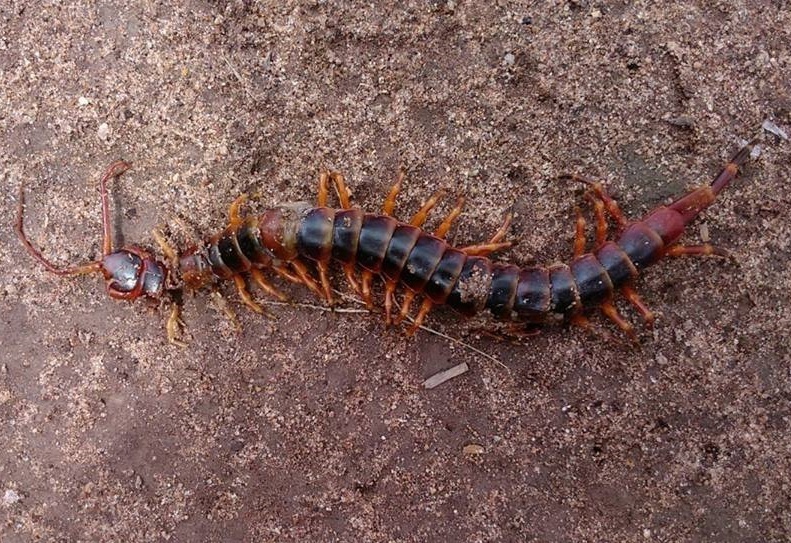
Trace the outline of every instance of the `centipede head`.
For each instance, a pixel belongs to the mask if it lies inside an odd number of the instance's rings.
[[[102,217],[103,223],[103,256],[96,260],[74,266],[59,267],[47,260],[31,242],[25,233],[23,226],[24,194],[23,185],[20,185],[15,229],[19,238],[30,255],[44,266],[48,271],[61,276],[101,273],[105,278],[108,294],[115,299],[133,300],[142,296],[158,300],[164,293],[169,271],[167,265],[160,261],[145,249],[135,246],[124,247],[113,251],[110,236],[110,222],[108,198],[106,185],[109,179],[120,175],[130,167],[129,163],[118,161],[109,166],[101,180]]]

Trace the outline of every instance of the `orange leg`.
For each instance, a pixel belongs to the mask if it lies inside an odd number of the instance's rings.
[[[460,215],[465,201],[463,197],[459,197],[457,200],[456,206],[452,209],[434,233],[435,236],[442,239],[446,236],[453,223]]]
[[[398,283],[395,281],[387,281],[385,287],[385,323],[388,327],[392,322],[392,311],[394,295],[397,288]]]
[[[277,298],[281,301],[284,302],[288,301],[288,297],[270,283],[259,269],[254,268],[250,270],[251,276],[258,286],[268,294]]]
[[[327,170],[323,170],[320,174],[318,188],[317,203],[318,207],[324,207],[327,205],[328,195],[328,182],[330,178],[330,174]]]
[[[294,260],[289,262],[294,271],[302,284],[304,284],[316,293],[319,297],[324,298],[325,294],[310,274],[306,266],[300,260]]]
[[[399,324],[408,314],[410,310],[413,301],[417,294],[412,291],[408,290],[405,294],[402,304],[401,310],[398,316],[394,320],[395,324]]]
[[[175,303],[173,303],[170,315],[166,322],[166,331],[169,343],[181,347],[187,347],[187,344],[179,339],[180,330],[184,325],[183,321],[180,318],[180,307]]]
[[[340,204],[342,209],[351,209],[350,194],[346,185],[343,175],[338,172],[332,172],[330,176],[339,198]]]
[[[444,196],[445,192],[442,188],[431,196],[411,219],[409,224],[413,226],[420,227],[424,224],[430,212],[439,200]]]
[[[244,278],[241,275],[237,274],[232,277],[242,300],[247,307],[256,313],[263,314],[264,312],[263,308],[256,302],[253,299],[247,288]]]
[[[343,268],[347,281],[355,294],[360,295],[360,286],[356,279],[355,274],[355,269],[354,264],[343,265]]]
[[[627,285],[621,288],[621,291],[627,301],[629,301],[637,310],[641,315],[647,327],[652,327],[655,320],[655,317],[653,313],[646,305],[634,289],[631,286]]]
[[[612,303],[609,301],[602,304],[601,307],[602,312],[606,317],[612,321],[626,334],[632,339],[636,339],[635,333],[632,325],[627,321],[623,317]]]
[[[708,244],[693,246],[673,245],[665,251],[665,255],[673,257],[684,256],[710,256],[731,257],[730,253],[724,249]]]
[[[596,195],[604,204],[607,211],[613,219],[619,226],[621,230],[627,225],[627,221],[620,209],[617,203],[606,191],[600,182],[584,176],[576,174],[563,174],[557,178],[583,183],[589,186],[592,193]]]
[[[574,244],[573,255],[575,258],[581,256],[584,252],[586,244],[586,239],[585,230],[586,222],[579,207],[575,208],[576,216],[576,223]]]
[[[489,241],[488,243],[472,245],[458,249],[471,256],[486,256],[494,252],[510,248],[514,244],[510,242],[502,242],[501,240],[505,238],[513,217],[509,212],[506,216],[502,225]]]
[[[246,202],[248,198],[248,194],[242,194],[233,201],[229,208],[230,225],[232,227],[236,226],[242,222],[243,220],[240,215],[240,209],[242,205]]]
[[[588,199],[593,203],[596,220],[596,243],[595,248],[599,248],[606,242],[608,231],[608,225],[605,213],[605,205],[603,201],[595,196],[593,193],[588,193]]]
[[[301,285],[305,284],[302,279],[283,266],[272,266],[272,270],[285,279],[295,284]]]
[[[328,275],[328,264],[325,262],[318,262],[317,265],[319,275],[324,297],[325,297],[329,305],[333,305],[334,301]]]
[[[374,307],[372,295],[372,286],[374,275],[371,271],[363,270],[361,278],[362,286],[361,292],[363,300],[369,310]]]
[[[391,188],[386,198],[383,206],[382,213],[387,216],[392,216],[395,207],[395,203],[397,196],[400,192],[405,175],[403,168],[400,168],[395,182]]]
[[[429,299],[424,299],[421,305],[417,315],[411,327],[407,330],[407,335],[410,336],[414,335],[416,331],[420,328],[425,318],[432,308],[433,304]]]

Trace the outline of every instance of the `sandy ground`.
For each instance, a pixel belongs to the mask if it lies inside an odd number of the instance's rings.
[[[171,347],[164,338],[165,311],[109,300],[98,277],[59,279],[44,272],[24,251],[10,227],[22,180],[28,191],[27,222],[31,237],[57,263],[82,261],[101,252],[97,177],[117,157],[134,161],[134,168],[111,188],[115,225],[126,241],[152,246],[151,229],[161,224],[177,244],[223,227],[229,203],[242,192],[258,193],[257,206],[314,198],[316,174],[323,165],[346,173],[359,206],[376,211],[400,163],[409,171],[397,213],[405,218],[438,187],[468,196],[467,210],[449,237],[460,245],[486,238],[510,208],[517,214],[509,236],[519,244],[500,258],[517,263],[569,259],[578,188],[552,178],[573,171],[606,180],[630,216],[637,216],[695,184],[708,180],[767,117],[786,129],[791,125],[791,8],[786,1],[600,2],[397,2],[200,2],[33,2],[1,1],[0,12],[0,178],[5,227],[0,230],[0,538],[3,542],[52,541],[787,541],[791,536],[791,346],[790,145],[768,139],[762,155],[688,234],[692,243],[704,236],[736,253],[739,263],[696,258],[662,263],[645,274],[639,289],[660,318],[653,331],[641,331],[639,351],[562,326],[520,341],[498,341],[446,310],[433,313],[428,324],[500,360],[504,367],[465,347],[425,332],[409,340],[370,314],[330,314],[308,307],[270,306],[271,320],[242,310],[231,288],[224,289],[244,328],[237,334],[205,293],[185,300],[188,348]],[[465,361],[471,370],[433,390],[422,388],[426,377]],[[300,302],[318,303],[310,293],[276,282]]]

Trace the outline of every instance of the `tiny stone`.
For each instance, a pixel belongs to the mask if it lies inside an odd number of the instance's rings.
[[[463,453],[469,455],[476,455],[483,454],[485,451],[484,447],[478,444],[471,443],[473,444],[464,445],[463,449]]]
[[[90,100],[87,98],[82,96],[78,98],[78,104],[81,106],[86,106],[90,104]]]
[[[508,66],[510,66],[514,65],[515,61],[515,56],[511,53],[507,53],[504,57],[504,64]]]
[[[591,13],[591,17],[595,19],[598,19],[602,17],[602,12],[598,9],[594,9]]]
[[[110,126],[106,123],[102,123],[98,128],[97,135],[100,140],[105,141],[107,140],[110,134]]]
[[[19,502],[22,498],[15,490],[11,489],[6,489],[6,490],[3,496],[3,503],[5,506],[9,506]]]
[[[137,490],[141,489],[143,485],[143,481],[142,477],[138,474],[135,478],[134,482],[134,486]]]

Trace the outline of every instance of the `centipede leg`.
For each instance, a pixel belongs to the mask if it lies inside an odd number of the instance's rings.
[[[558,177],[562,179],[583,183],[589,186],[590,191],[602,201],[607,211],[615,222],[616,222],[621,230],[627,225],[627,221],[616,201],[608,194],[601,183],[585,176],[574,174],[565,174]]]
[[[175,302],[172,306],[170,314],[166,322],[166,332],[169,343],[181,347],[187,347],[187,344],[179,339],[181,329],[185,326],[180,317],[180,308]]]
[[[415,318],[413,323],[407,331],[407,336],[413,336],[422,325],[425,318],[433,307],[433,303],[428,299],[424,299],[421,305]]]
[[[400,312],[398,316],[394,320],[395,324],[398,324],[408,315],[415,297],[416,297],[416,293],[408,289],[404,296]]]
[[[326,207],[328,199],[328,182],[330,178],[330,172],[325,169],[320,173],[318,187],[317,203],[318,207]]]
[[[427,219],[430,212],[435,206],[439,200],[445,195],[445,189],[441,189],[436,192],[428,199],[414,216],[410,220],[409,224],[413,226],[420,227],[424,224]]]
[[[448,214],[440,225],[434,232],[434,236],[435,236],[441,239],[445,237],[450,229],[453,223],[461,214],[465,201],[464,197],[459,197],[455,206]]]
[[[633,305],[641,315],[647,327],[653,326],[656,317],[643,301],[636,291],[631,286],[627,285],[621,288],[621,291],[625,299]]]
[[[286,268],[282,266],[272,266],[273,271],[285,279],[295,284],[302,285],[305,283],[299,277],[291,272]]]
[[[269,282],[261,270],[254,268],[250,270],[251,276],[258,286],[268,294],[277,298],[282,302],[288,301],[288,297]]]
[[[405,171],[401,168],[400,168],[395,181],[390,190],[385,200],[382,210],[383,215],[392,216],[395,206],[396,199],[401,189],[403,181],[405,177]]]
[[[321,285],[323,291],[323,295],[327,301],[330,305],[334,304],[334,300],[332,295],[332,291],[329,279],[329,268],[327,262],[318,262],[317,267],[319,274]]]
[[[584,254],[586,243],[586,239],[585,230],[586,222],[579,207],[575,208],[576,216],[576,222],[573,255],[575,258]]]
[[[252,296],[248,290],[246,284],[244,277],[238,274],[233,276],[233,280],[243,302],[249,309],[259,314],[263,314],[264,312],[263,308],[258,303],[253,300]]]
[[[627,321],[622,316],[614,305],[609,300],[601,305],[601,310],[604,315],[613,322],[627,335],[633,340],[636,340],[636,337],[633,326]]]
[[[210,295],[216,306],[228,319],[231,323],[233,327],[237,332],[241,331],[241,325],[235,312],[230,306],[220,292],[215,289],[211,291]]]
[[[514,216],[509,212],[506,216],[502,225],[489,241],[485,244],[479,244],[462,247],[460,250],[471,256],[487,256],[494,252],[510,248],[514,244],[511,242],[502,242],[506,235]]]
[[[229,208],[229,212],[230,222],[231,227],[235,227],[243,221],[240,214],[240,209],[242,205],[246,202],[248,198],[248,194],[242,194],[234,200],[231,204]]]
[[[339,199],[342,209],[351,209],[351,201],[350,194],[346,185],[345,182],[344,176],[338,172],[333,172],[330,176]]]
[[[670,247],[665,251],[665,255],[673,257],[686,256],[711,256],[730,257],[731,255],[727,250],[708,244],[694,246],[674,245]]]
[[[299,278],[300,282],[306,285],[320,297],[325,297],[325,294],[316,282],[310,275],[309,271],[303,263],[297,260],[294,260],[289,262],[289,263]]]
[[[595,196],[593,192],[587,193],[587,198],[590,200],[594,207],[594,213],[596,220],[596,242],[595,246],[598,250],[606,241],[608,232],[608,224],[605,212],[605,205],[603,201]]]

